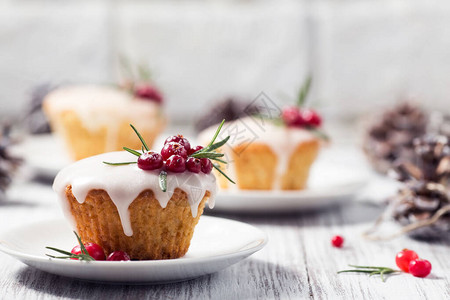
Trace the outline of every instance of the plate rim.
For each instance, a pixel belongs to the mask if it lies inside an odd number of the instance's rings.
[[[32,222],[18,226],[13,227],[8,230],[2,230],[0,233],[0,251],[17,259],[24,262],[24,260],[57,264],[62,265],[72,264],[71,266],[88,264],[92,266],[98,265],[116,267],[126,267],[133,268],[137,265],[143,265],[155,267],[161,266],[180,265],[185,265],[199,263],[206,263],[220,259],[224,259],[236,257],[246,257],[262,249],[269,242],[267,233],[256,226],[243,222],[226,218],[204,215],[200,218],[225,220],[229,222],[234,222],[249,226],[257,230],[261,233],[263,237],[244,246],[242,246],[246,249],[235,251],[230,253],[201,257],[183,257],[175,259],[157,260],[123,261],[97,261],[87,262],[81,261],[71,260],[54,259],[47,257],[24,253],[17,250],[12,249],[6,245],[3,236],[14,231],[24,229],[32,226],[38,224],[54,222],[65,222],[64,218],[57,218],[44,221]],[[256,244],[249,248],[245,248],[247,245],[255,243],[256,242]]]

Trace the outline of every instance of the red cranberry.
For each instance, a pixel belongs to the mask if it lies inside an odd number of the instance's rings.
[[[170,143],[165,144],[161,151],[161,154],[164,160],[166,160],[172,156],[173,155],[178,155],[184,158],[185,160],[187,157],[187,151],[184,146],[179,143],[174,142],[170,142]]]
[[[344,240],[342,236],[338,235],[337,235],[333,237],[331,241],[332,245],[333,246],[339,248],[341,248],[343,244]]]
[[[397,265],[401,270],[405,272],[409,272],[409,265],[411,261],[419,258],[419,257],[416,252],[408,249],[404,249],[398,253],[397,254],[395,260]]]
[[[88,243],[84,244],[85,247],[90,256],[96,260],[105,260],[105,255],[102,248],[98,244],[92,243]],[[77,255],[82,254],[81,250],[80,245],[78,245],[74,247],[71,252],[72,253]],[[73,258],[76,260],[78,259]]]
[[[194,173],[198,173],[201,171],[201,167],[202,165],[200,159],[192,157],[189,157],[186,161],[186,166],[187,170]]]
[[[147,170],[153,170],[161,168],[163,165],[163,160],[162,155],[158,153],[153,151],[143,153],[141,156],[140,155],[137,161],[137,164],[140,169]]]
[[[418,277],[425,277],[429,275],[431,271],[432,267],[431,263],[427,260],[423,259],[415,259],[410,262],[409,267],[409,271],[413,276]]]
[[[167,138],[164,144],[170,143],[171,142],[175,142],[180,144],[183,145],[187,152],[189,153],[190,149],[191,151],[191,146],[188,140],[181,135],[177,135],[175,136],[171,136]]]
[[[294,106],[290,106],[292,107],[287,107],[282,110],[282,118],[286,125],[289,126],[303,126],[305,123],[302,117],[302,115],[298,107]]]
[[[157,88],[153,86],[149,85],[142,85],[135,88],[135,96],[144,99],[152,100],[153,101],[160,104],[163,102],[163,98],[161,94]]]
[[[185,158],[179,155],[172,155],[171,157],[166,160],[166,169],[169,171],[176,173],[181,173],[185,171],[186,169],[186,162]]]
[[[188,151],[188,155],[191,155],[196,152],[204,148],[202,147],[204,146],[197,145],[199,146],[196,146],[192,148]]]
[[[307,125],[315,127],[319,127],[320,126],[322,122],[321,118],[317,112],[313,110],[309,109],[305,109],[307,110],[303,110],[301,114],[302,116],[302,118],[306,124]]]
[[[201,171],[206,174],[210,174],[213,167],[211,161],[207,158],[202,158],[200,159],[201,163]]]
[[[122,251],[114,251],[108,256],[106,260],[109,261],[129,261],[131,260],[129,255],[126,252]]]

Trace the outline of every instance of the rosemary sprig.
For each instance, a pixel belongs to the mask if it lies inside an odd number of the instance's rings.
[[[147,145],[145,141],[141,135],[137,130],[131,123],[130,125],[140,140],[142,144],[146,151],[149,151],[149,147]]]
[[[139,157],[140,155],[141,157],[142,153],[138,153],[140,152],[134,150],[127,147],[123,147],[124,150],[134,155]]]
[[[228,180],[232,183],[235,184],[237,184],[231,179],[221,170],[219,165],[212,163],[214,164],[212,164],[215,169],[220,173]]]
[[[297,102],[297,106],[302,107],[304,104],[309,93],[310,88],[312,83],[312,77],[313,76],[309,75],[303,84],[300,90]]]
[[[123,162],[115,163],[103,161],[104,164],[115,166],[127,165],[131,164],[135,164],[138,162]]]
[[[52,247],[46,247],[44,248],[66,255],[64,256],[55,256],[47,254],[45,255],[51,258],[60,259],[77,259],[81,261],[95,261],[95,259],[91,256],[89,254],[81,240],[81,239],[78,234],[74,231],[74,235],[75,234],[77,239],[80,246],[81,254],[74,254],[70,252],[56,248]]]
[[[159,185],[162,191],[165,192],[167,191],[167,172],[163,170],[162,170],[159,175]]]
[[[328,135],[326,133],[319,129],[315,128],[310,128],[311,133],[312,133],[318,137],[319,138],[325,141],[329,141],[330,139]]]
[[[350,265],[348,266],[352,267],[356,269],[342,270],[337,272],[338,274],[343,273],[355,272],[356,273],[366,273],[370,276],[376,275],[380,275],[381,280],[385,283],[385,279],[384,275],[387,274],[397,273],[401,272],[400,270],[396,270],[391,268],[386,267],[368,266],[364,266]]]

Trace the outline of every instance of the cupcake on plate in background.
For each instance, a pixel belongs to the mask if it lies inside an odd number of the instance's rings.
[[[132,123],[139,127],[142,135],[151,146],[156,138],[163,130],[166,124],[166,118],[163,111],[163,96],[156,86],[152,84],[147,79],[135,81],[127,80],[123,87],[108,85],[74,85],[61,87],[49,93],[43,101],[43,109],[49,119],[52,130],[62,139],[72,159],[77,160],[94,155],[106,152],[121,150],[123,145],[127,145],[132,148],[138,149],[140,145],[139,140],[129,133],[129,124]]]
[[[322,132],[322,119],[316,111],[303,107],[312,80],[308,78],[300,92],[297,106],[292,106],[281,109],[265,94],[261,93],[252,105],[259,109],[259,114],[253,114],[249,112],[246,116],[227,123],[222,132],[231,136],[228,144],[222,150],[225,155],[224,160],[228,162],[225,168],[229,175],[236,180],[236,185],[230,185],[224,176],[219,176],[219,182],[222,189],[261,190],[300,190],[306,188],[310,169],[318,154],[320,147],[329,138]],[[207,142],[206,137],[212,134],[214,126],[201,131],[198,139],[203,143]]]

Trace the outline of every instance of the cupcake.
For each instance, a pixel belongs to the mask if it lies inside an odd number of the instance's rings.
[[[64,87],[54,90],[45,97],[43,104],[43,108],[50,122],[52,129],[62,140],[71,157],[75,160],[106,152],[121,150],[123,145],[128,145],[133,148],[141,147],[139,140],[129,134],[129,124],[133,123],[140,128],[142,136],[152,145],[154,140],[165,127],[166,119],[163,114],[161,103],[162,99],[155,89],[149,86],[144,86],[137,88],[135,95],[117,87],[94,85],[77,85]]]
[[[126,151],[105,153],[78,161],[60,171],[55,179],[53,187],[58,196],[65,214],[84,243],[94,243],[100,245],[106,255],[115,251],[124,251],[133,259],[140,260],[171,259],[183,256],[188,250],[194,229],[207,201],[212,209],[217,188],[216,178],[212,172],[213,165],[209,157],[214,160],[221,156],[210,147],[191,147],[188,141],[181,136],[168,137],[161,153],[149,150],[142,136],[138,134],[142,142],[142,153],[125,147]],[[212,141],[212,146],[220,147]]]
[[[230,185],[224,176],[219,177],[220,187],[224,189],[263,190],[300,190],[306,188],[310,169],[318,155],[320,148],[327,136],[321,130],[322,120],[318,113],[311,109],[304,108],[303,103],[309,87],[309,82],[302,90],[298,105],[285,108],[281,110],[264,95],[265,99],[256,99],[265,102],[257,107],[262,108],[266,107],[267,111],[261,110],[258,116],[249,114],[227,124],[222,133],[230,135],[230,142],[222,150],[226,161],[230,163],[225,167],[231,177],[236,179],[236,185]],[[210,127],[202,131],[199,136],[200,142],[207,142],[206,137],[212,134],[214,127]],[[272,103],[272,107],[267,106]],[[271,111],[276,113],[271,115]]]

